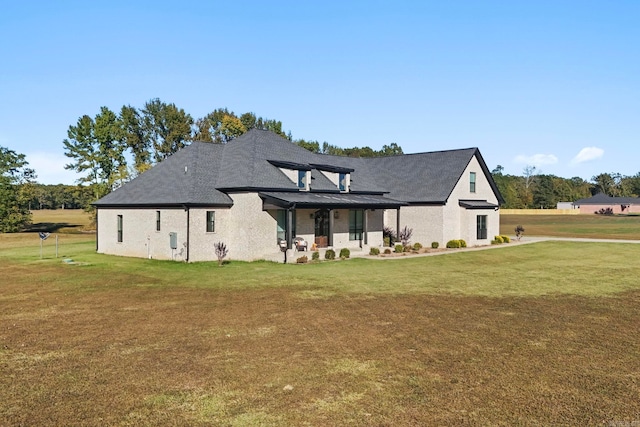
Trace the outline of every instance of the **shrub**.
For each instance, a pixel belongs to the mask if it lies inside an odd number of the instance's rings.
[[[371,247],[370,250],[369,254],[372,255],[376,255],[376,256],[380,254],[380,252],[379,248],[375,247]]]
[[[219,266],[223,265],[223,259],[227,256],[228,252],[228,250],[226,246],[223,242],[218,242],[213,245],[215,246],[214,247],[215,253],[217,257]]]
[[[391,254],[391,250],[388,248],[384,250],[384,254]]]
[[[401,242],[403,246],[408,246],[409,243],[413,232],[412,228],[408,228],[406,225],[402,230],[400,230],[398,234],[398,238]]]
[[[345,259],[350,257],[350,250],[346,248],[342,248],[339,255],[341,259],[342,258]]]
[[[390,247],[391,245],[390,238],[388,237],[384,237],[383,241],[383,245],[386,247]]]
[[[466,248],[467,246],[466,241],[462,239],[459,239],[460,247],[462,248]]]
[[[328,249],[325,253],[325,259],[330,260],[334,260],[336,255],[334,250],[332,249]]]
[[[319,260],[320,255],[319,252],[316,251],[312,253],[312,260],[315,260],[313,261]]]
[[[499,241],[495,239],[491,241],[491,245],[495,245],[503,243],[501,242],[503,241]],[[498,237],[500,236],[495,236]]]
[[[308,261],[308,257],[305,255],[296,259],[296,263],[307,263]]]
[[[383,229],[383,239],[385,240],[385,244],[389,246],[390,247],[395,243],[396,239],[395,231],[391,227],[385,226]],[[386,243],[387,241],[388,239],[388,243]]]
[[[613,215],[613,209],[609,207],[605,208],[603,208],[595,212],[596,214],[605,215]]]
[[[500,244],[504,242],[503,238],[501,237],[503,236],[497,235],[494,238],[494,242],[495,240],[496,244]]]
[[[439,242],[438,242],[435,241],[431,243],[431,248],[433,249],[437,249],[439,246]]]
[[[404,250],[404,246],[400,244],[396,244],[398,245],[395,245],[395,253],[402,253]]]
[[[413,249],[417,251],[421,249],[422,249],[423,246],[419,243],[417,242],[413,245]]]
[[[408,245],[404,245],[406,246],[403,246],[403,252],[411,252],[413,250],[412,246]]]
[[[504,243],[510,243],[510,237],[505,235],[501,235],[502,238]]]
[[[518,242],[522,236],[523,235],[525,230],[522,225],[517,225],[515,229],[516,240],[517,238]]]
[[[447,242],[446,247],[449,248],[460,248],[460,241],[458,240],[451,240]]]

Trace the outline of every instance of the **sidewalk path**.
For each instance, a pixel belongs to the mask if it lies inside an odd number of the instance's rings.
[[[640,244],[640,240],[601,239],[585,238],[573,238],[546,236],[529,236],[522,237],[520,241],[516,240],[515,237],[511,237],[511,242],[507,244],[490,245],[462,248],[417,254],[410,254],[406,256],[370,256],[364,253],[360,253],[354,254],[352,251],[352,256],[359,257],[366,257],[375,260],[397,260],[418,257],[444,255],[463,252],[471,251],[495,249],[506,248],[521,245],[549,241],[562,241],[581,242],[604,243],[617,243]]]

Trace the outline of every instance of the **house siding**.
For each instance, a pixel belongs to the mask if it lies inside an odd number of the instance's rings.
[[[165,260],[187,261],[187,217],[189,222],[188,262],[217,261],[214,246],[217,241],[225,243],[229,252],[226,260],[268,260],[282,262],[283,255],[277,243],[277,209],[263,211],[262,200],[256,193],[229,194],[234,203],[231,208],[209,207],[189,208],[188,213],[185,208],[162,209],[130,209],[102,208],[98,209],[99,240],[98,253]],[[359,249],[360,241],[349,241],[349,209],[340,209],[332,211],[338,213],[333,222],[333,247],[339,249],[344,248]],[[296,234],[308,241],[310,246],[314,240],[314,219],[309,216],[316,211],[312,209],[301,209],[296,212]],[[368,245],[363,245],[363,249],[382,245],[382,210],[368,211]],[[207,211],[215,211],[215,232],[206,232]],[[123,242],[117,242],[117,215],[123,216]],[[170,233],[177,233],[178,249],[172,250],[170,246]],[[156,232],[156,210],[161,212],[161,230]],[[289,250],[289,261],[295,262],[294,251]]]
[[[459,200],[485,200],[490,203],[498,205],[499,203],[495,194],[475,155],[465,169],[444,206],[413,205],[400,207],[400,228],[408,227],[413,229],[411,243],[418,242],[425,246],[437,241],[443,247],[450,239],[464,239],[468,245],[488,245],[495,234],[499,234],[499,212],[492,209],[466,209],[459,206]],[[478,215],[487,215],[487,239],[477,240],[476,219]],[[397,232],[397,217],[396,210],[385,210],[384,224],[392,228]],[[475,192],[470,192],[470,172],[476,172],[476,179]]]
[[[620,204],[583,204],[579,206],[579,210],[580,214],[593,214],[603,209],[611,208],[614,214],[619,214],[640,213],[640,205],[631,204],[623,211]]]
[[[497,206],[499,202],[487,178],[483,172],[475,155],[468,164],[451,194],[446,206],[446,210],[445,218],[450,215],[457,219],[458,227],[453,227],[449,228],[446,222],[444,227],[445,233],[445,242],[454,239],[464,239],[469,246],[484,245],[488,245],[495,235],[499,234],[499,217],[500,213],[494,209],[467,209],[459,206],[459,200],[484,200]],[[478,215],[487,215],[487,239],[477,239],[477,234],[476,223]],[[470,172],[476,172],[476,185],[474,194],[470,190]]]
[[[169,209],[133,209],[99,208],[98,213],[98,233],[100,237],[98,241],[98,253],[126,256],[160,259],[173,259],[184,260],[186,253],[185,247],[187,215],[183,208]],[[123,242],[117,242],[117,216],[122,214],[123,228]],[[169,236],[170,232],[176,232],[178,236],[178,250],[171,251]],[[160,211],[161,217],[161,230],[156,232],[156,211]]]

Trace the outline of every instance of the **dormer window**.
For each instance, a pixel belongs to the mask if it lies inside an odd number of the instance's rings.
[[[304,170],[299,170],[298,173],[298,188],[304,190],[308,190],[308,171]]]
[[[309,165],[285,161],[273,160],[268,160],[268,162],[274,166],[278,167],[281,172],[295,184],[298,189],[309,192],[311,183],[311,168]]]
[[[305,188],[306,186],[306,171],[300,170],[298,172],[298,188]]]
[[[354,172],[354,169],[343,167],[331,165],[323,164],[315,164],[313,163],[309,165],[322,172],[322,174],[328,178],[337,188],[341,192],[350,192],[351,177],[351,173]]]

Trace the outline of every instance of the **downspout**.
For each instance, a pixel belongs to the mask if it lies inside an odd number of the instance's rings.
[[[100,208],[96,207],[96,252],[98,252],[99,245],[98,244],[99,235],[98,216],[99,209]]]
[[[184,207],[187,215],[186,222],[187,220],[186,229],[186,251],[185,262],[189,262],[189,257],[190,237],[190,211],[189,207],[185,205]]]
[[[287,230],[286,234],[287,244],[287,249],[292,249],[292,244],[293,238],[292,234],[293,228],[293,217],[292,213],[295,209],[297,204],[293,203],[292,206],[287,209]]]
[[[398,206],[397,211],[397,222],[396,235],[396,239],[400,238],[399,237],[400,231],[400,209]]]

